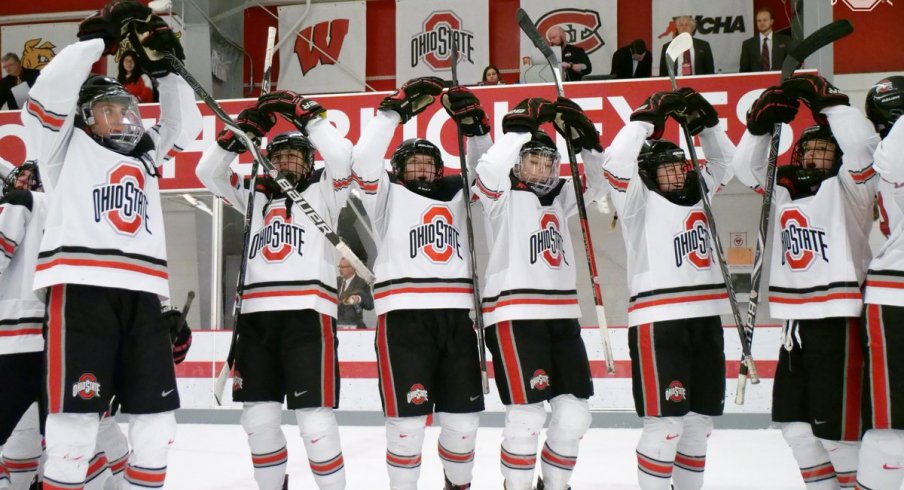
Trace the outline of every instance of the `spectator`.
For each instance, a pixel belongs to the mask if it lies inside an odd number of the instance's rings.
[[[755,12],[755,17],[758,34],[744,41],[742,45],[739,67],[739,72],[749,72],[779,70],[791,45],[791,39],[786,36],[773,32],[772,27],[774,22],[773,11],[767,7],[761,7]]]
[[[338,266],[339,276],[337,280],[339,302],[337,323],[339,328],[357,328],[362,329],[366,328],[363,319],[363,310],[372,310],[374,306],[372,295],[369,286],[364,280],[357,276],[352,266],[345,258],[341,258]]]
[[[6,90],[0,89],[0,98],[5,96],[9,109],[20,109],[19,105],[13,97],[10,97],[6,94],[7,90],[11,92],[13,88],[23,82],[27,83],[29,88],[32,86],[40,73],[39,70],[22,67],[19,56],[11,52],[4,55],[0,60],[0,64],[7,75],[0,81],[0,85],[4,86]],[[4,102],[0,99],[0,105]]]
[[[495,65],[490,64],[485,68],[483,72],[482,79],[478,84],[479,86],[502,85],[505,83],[501,79],[500,73],[498,69]]]
[[[612,58],[612,66],[611,72],[615,79],[647,78],[652,76],[652,53],[646,47],[645,41],[641,39],[636,39],[631,44],[622,47],[615,51]]]
[[[153,84],[150,78],[143,71],[137,62],[137,53],[133,51],[127,51],[121,55],[118,67],[118,74],[117,79],[127,91],[136,97],[140,103],[149,103],[154,102]]]
[[[693,49],[685,51],[683,59],[675,60],[675,76],[715,74],[713,55],[709,43],[703,40],[693,38]],[[676,35],[686,32],[693,35],[696,30],[696,24],[693,18],[689,14],[675,17]],[[668,43],[662,45],[660,60],[659,76],[668,76],[668,72],[666,64],[666,50]]]
[[[592,66],[590,61],[585,51],[581,48],[571,44],[567,43],[565,30],[561,26],[556,26],[547,31],[547,40],[550,46],[559,46],[562,50],[562,56],[561,65],[564,81],[578,81],[591,72]]]

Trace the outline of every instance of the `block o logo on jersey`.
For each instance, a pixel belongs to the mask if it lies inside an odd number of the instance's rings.
[[[849,7],[853,11],[871,11],[877,6],[881,3],[886,2],[890,5],[894,5],[891,0],[843,0],[843,3]],[[830,4],[834,6],[837,2],[837,0],[832,0]]]
[[[465,61],[473,63],[473,40],[474,36],[472,32],[464,30],[461,18],[451,11],[437,11],[430,14],[424,22],[422,32],[412,37],[410,44],[410,67],[415,68],[421,60],[434,71],[442,71],[451,69],[453,39],[458,38],[459,56],[459,62]]]
[[[550,11],[537,21],[537,29],[545,39],[548,31],[555,26],[560,26],[565,30],[569,43],[581,48],[588,54],[595,52],[603,46],[604,42],[599,30],[601,26],[601,20],[598,12],[594,10],[586,10],[570,8]]]
[[[72,387],[72,397],[78,396],[84,400],[89,400],[94,398],[100,396],[100,391],[101,385],[97,380],[96,376],[91,373],[86,373],[81,375],[79,379]]]
[[[541,369],[537,369],[530,380],[530,388],[538,390],[545,390],[549,385],[549,377],[545,370]]]
[[[409,255],[413,260],[421,250],[432,263],[447,263],[455,254],[460,259],[462,258],[460,248],[460,233],[454,226],[452,213],[449,207],[444,205],[433,205],[421,217],[422,223],[412,228],[409,233]]]
[[[683,401],[686,397],[686,389],[680,381],[674,379],[669,385],[665,392],[665,398],[670,401],[677,403]]]
[[[287,215],[285,205],[270,207],[263,219],[263,224],[261,229],[253,235],[250,241],[248,259],[254,259],[259,252],[267,263],[282,263],[295,249],[299,256],[303,254],[302,250],[305,229],[293,223],[291,217]]]
[[[707,221],[705,213],[701,210],[692,210],[684,221],[684,231],[676,235],[673,239],[673,248],[676,267],[681,267],[684,263],[688,263],[698,270],[709,269],[711,265],[709,250],[709,241]]]
[[[558,269],[563,261],[568,265],[563,249],[564,243],[564,239],[560,231],[560,224],[558,216],[554,212],[548,211],[542,214],[540,220],[540,230],[534,232],[530,238],[530,263],[535,264],[540,258],[551,268]]]
[[[810,227],[808,218],[799,208],[790,208],[782,211],[780,218],[782,253],[782,265],[788,264],[793,271],[800,271],[807,270],[818,256],[828,263],[827,250],[828,246],[825,231],[821,229]]]
[[[123,162],[108,173],[107,183],[93,189],[92,196],[94,215],[94,220],[97,224],[104,218],[114,229],[118,233],[134,237],[143,226],[150,234],[148,214],[149,201],[144,191],[145,177],[143,169],[137,165]]]
[[[416,405],[420,405],[428,401],[428,395],[427,391],[422,384],[415,384],[411,386],[411,387],[407,395],[407,402]]]

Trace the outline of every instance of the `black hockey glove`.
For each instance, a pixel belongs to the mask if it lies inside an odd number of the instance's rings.
[[[776,86],[765,90],[749,109],[747,113],[747,130],[754,135],[772,134],[776,123],[790,123],[795,117],[799,108],[799,103],[797,99],[788,97],[780,87]]]
[[[582,149],[591,149],[602,153],[603,149],[600,143],[600,135],[596,128],[580,107],[572,101],[564,97],[559,97],[555,103],[556,115],[554,121],[554,125],[557,131],[565,137],[570,139],[575,151],[578,152]]]
[[[683,115],[672,114],[673,117],[680,118],[687,124],[688,129],[692,135],[697,135],[705,128],[715,127],[719,122],[717,112],[713,107],[701,94],[690,88],[685,87],[677,91],[683,98],[686,106]]]
[[[660,139],[663,133],[666,119],[669,115],[682,112],[686,109],[686,104],[683,96],[676,92],[657,92],[652,95],[639,107],[631,114],[630,121],[642,121],[650,123],[654,126],[654,131],[649,139]]]
[[[160,16],[153,15],[147,22],[137,21],[133,22],[129,29],[129,39],[138,56],[138,62],[142,69],[151,76],[158,78],[166,75],[172,71],[171,63],[163,57],[166,53],[170,53],[183,62],[185,58],[184,50],[178,37]]]
[[[86,41],[94,39],[103,39],[105,47],[103,54],[108,55],[115,53],[118,48],[118,44],[120,39],[120,33],[117,26],[108,19],[100,14],[94,14],[80,23],[78,30],[77,36],[80,41]]]
[[[276,119],[274,115],[256,108],[249,108],[242,111],[236,119],[236,124],[247,134],[254,140],[258,141],[272,129],[276,122]],[[219,134],[217,138],[218,145],[225,150],[235,153],[244,153],[247,149],[241,139],[236,136],[229,128],[224,128]]]
[[[303,134],[307,135],[306,124],[314,118],[326,118],[326,111],[319,103],[312,99],[307,99],[290,90],[279,90],[264,95],[259,98],[257,107],[261,111],[271,114],[278,114],[294,124]]]
[[[781,84],[781,88],[788,97],[799,99],[810,108],[817,122],[825,121],[825,117],[820,114],[821,110],[827,107],[839,105],[850,105],[848,96],[840,91],[823,77],[810,74],[801,74],[790,77]]]
[[[173,309],[163,310],[163,318],[169,329],[174,363],[178,364],[185,360],[187,354],[192,342],[192,332],[186,321],[179,310]]]
[[[489,133],[490,129],[489,121],[482,107],[478,98],[468,89],[464,87],[458,86],[449,89],[441,98],[441,102],[449,116],[458,124],[461,129],[463,135],[469,137],[485,135]]]
[[[400,116],[402,125],[415,115],[421,112],[434,102],[436,96],[442,93],[444,85],[443,80],[437,77],[421,77],[410,80],[401,86],[397,91],[383,99],[380,105],[380,109],[396,111]]]
[[[551,102],[542,98],[528,98],[519,103],[516,107],[503,117],[502,124],[504,133],[513,132],[524,132],[531,133],[536,132],[541,124],[553,121],[556,116],[556,106]]]

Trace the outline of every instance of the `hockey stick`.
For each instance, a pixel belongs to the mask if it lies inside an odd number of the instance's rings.
[[[752,383],[758,382],[755,365],[751,355],[750,344],[748,343],[731,279],[724,256],[723,249],[712,212],[708,191],[696,153],[693,138],[684,119],[678,119],[687,144],[689,153],[696,175],[711,238],[710,250],[718,262],[725,285],[729,301],[742,346],[742,365],[747,367]],[[689,33],[682,33],[672,40],[666,50],[666,63],[673,91],[678,89],[674,66],[675,60],[693,46],[693,39]],[[742,398],[739,404],[744,403]]]
[[[185,320],[195,297],[195,292],[190,290],[187,294],[186,300],[183,307],[181,311],[184,322]]]
[[[763,264],[763,253],[765,249],[768,233],[779,145],[782,129],[782,123],[776,123],[771,139],[764,186],[764,192],[758,229],[757,244],[755,251],[746,319],[744,330],[748,345],[752,346],[759,296],[759,289]],[[840,20],[820,28],[798,44],[786,57],[782,65],[781,83],[792,76],[795,70],[799,68],[805,59],[821,48],[852,33],[853,28],[848,20]],[[748,374],[747,365],[741,364],[739,371],[735,404],[743,404]]]
[[[472,293],[477,329],[479,363],[481,374],[481,381],[484,394],[489,394],[489,388],[487,372],[485,334],[484,329],[485,325],[482,314],[480,293],[477,270],[478,265],[475,251],[472,215],[470,205],[471,201],[470,182],[469,178],[464,145],[464,138],[460,125],[456,123],[457,131],[457,137],[462,183],[463,181],[464,206],[466,213],[466,226],[468,234],[468,240],[471,268],[471,278],[473,285]],[[453,86],[459,86],[457,70],[459,51],[458,38],[454,37],[452,44],[452,59],[451,66]]]
[[[574,149],[570,139],[566,137],[566,142],[572,179],[579,216],[585,252],[587,259],[598,322],[608,374],[615,374],[615,365],[604,307],[599,278],[583,194],[583,188]],[[564,97],[559,61],[556,56],[539,33],[534,23],[523,9],[519,8],[517,12],[517,19],[521,29],[546,58],[554,75],[558,96]],[[570,134],[570,129],[566,127],[566,134]]]

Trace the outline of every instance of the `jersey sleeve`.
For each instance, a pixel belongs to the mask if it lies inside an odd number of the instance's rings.
[[[874,157],[874,168],[880,174],[882,178],[890,182],[897,184],[904,182],[904,117],[899,117],[887,135],[878,145]]]
[[[43,184],[50,191],[55,185],[63,164],[63,157],[74,127],[78,96],[81,86],[89,75],[91,67],[101,57],[105,44],[99,39],[92,40],[75,42],[61,50],[41,71],[41,75],[30,89],[28,98],[22,111],[22,119],[26,132],[26,146],[29,151],[29,158],[35,158],[39,163]]]
[[[728,182],[725,178],[734,155],[735,151],[735,147],[719,124],[711,128],[705,128],[700,134],[700,139],[707,162],[706,166],[702,170],[706,181],[709,198],[716,193],[720,186]]]
[[[593,150],[583,149],[581,153],[584,169],[584,178],[583,182],[584,192],[584,199],[585,205],[602,198],[609,190],[609,185],[604,181],[602,168],[604,153]],[[577,204],[573,183],[567,183],[560,196],[564,199],[563,206],[566,217],[572,216],[578,213]]]
[[[770,135],[754,135],[746,131],[737,147],[730,164],[730,170],[741,183],[755,190],[762,189],[764,184],[769,150],[771,139]]]
[[[203,154],[196,168],[196,174],[201,183],[217,196],[226,200],[231,206],[244,215],[249,192],[245,189],[244,180],[230,168],[231,162],[235,160],[237,154],[222,149],[215,141]]]
[[[504,204],[507,200],[511,187],[510,173],[515,164],[522,146],[531,140],[531,134],[524,132],[508,132],[497,140],[479,160],[475,170],[475,192],[489,217],[496,216],[504,211]]]
[[[489,149],[493,144],[492,138],[488,134],[474,137],[468,137],[466,140],[466,162],[470,181],[469,184],[472,185],[476,176],[476,167],[480,159]]]
[[[189,143],[195,139],[201,130],[202,118],[196,103],[194,93],[188,83],[176,74],[169,74],[158,79],[158,88],[160,96],[160,121],[147,132],[154,141],[156,153],[156,165],[161,165],[186,148]]]
[[[0,253],[0,275],[5,271],[18,247],[25,235],[32,212],[33,200],[30,192],[16,190],[5,195],[0,201]]]
[[[351,173],[352,145],[348,140],[340,135],[338,130],[328,120],[321,118],[315,118],[307,124],[306,129],[311,141],[320,153],[324,160],[324,176],[320,183],[320,187],[323,199],[328,203],[333,225],[337,222],[340,211],[346,204],[352,181]]]
[[[880,140],[871,122],[858,110],[848,106],[839,105],[823,109],[822,114],[826,116],[834,136],[843,153],[839,176],[841,184],[850,203],[858,209],[863,209],[863,216],[868,222],[871,217],[873,203],[878,183],[873,165],[873,156]]]
[[[603,161],[603,175],[611,190],[610,195],[615,209],[619,216],[627,217],[639,211],[632,203],[635,201],[634,196],[640,189],[642,195],[643,186],[638,173],[638,156],[646,139],[653,133],[653,124],[637,121],[627,123],[619,132],[605,153]]]
[[[383,218],[389,201],[389,188],[391,184],[385,167],[384,158],[394,133],[401,120],[398,114],[393,111],[378,111],[376,116],[368,123],[352,152],[352,175],[356,184],[361,190],[361,201],[377,229],[384,230],[386,222]]]

